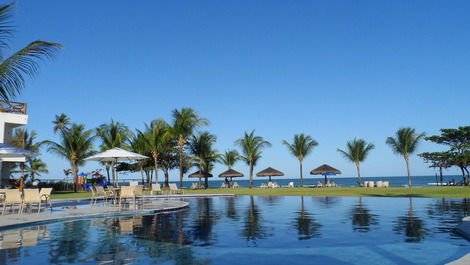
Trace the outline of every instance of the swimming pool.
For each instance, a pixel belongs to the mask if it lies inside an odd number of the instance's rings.
[[[173,213],[139,216],[112,217],[56,223],[13,230],[1,231],[0,264],[198,264],[382,264],[444,264],[459,258],[470,252],[470,243],[452,230],[470,211],[470,199],[392,198],[364,197],[281,197],[239,196],[189,199],[190,208]]]

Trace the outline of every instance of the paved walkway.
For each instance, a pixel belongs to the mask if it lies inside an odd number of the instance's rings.
[[[128,207],[123,207],[120,211],[118,206],[112,206],[112,203],[104,204],[100,202],[95,205],[90,205],[89,200],[59,200],[53,201],[53,212],[49,208],[37,213],[25,213],[21,215],[16,214],[6,214],[0,217],[0,229],[9,229],[17,226],[28,225],[40,222],[46,222],[63,221],[84,218],[102,217],[124,215],[151,214],[157,212],[178,210],[187,207],[190,203],[178,200],[172,200],[154,199],[146,198],[146,202],[143,208],[136,209],[132,206]]]

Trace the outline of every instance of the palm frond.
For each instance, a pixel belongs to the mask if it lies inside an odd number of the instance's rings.
[[[25,76],[33,77],[39,70],[38,60],[47,59],[52,59],[58,50],[62,45],[57,43],[42,41],[34,41],[24,48],[9,57],[0,64],[0,98],[4,100],[10,100],[10,98],[14,98],[19,95],[25,84]]]

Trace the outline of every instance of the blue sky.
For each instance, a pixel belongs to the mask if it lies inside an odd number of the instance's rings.
[[[113,119],[125,123],[131,128],[142,128],[144,123],[156,118],[170,119],[171,109],[191,106],[212,123],[207,129],[218,136],[217,149],[222,150],[234,147],[233,142],[247,130],[256,129],[256,133],[272,143],[273,147],[266,150],[256,170],[271,166],[285,172],[287,177],[298,177],[298,163],[280,142],[302,132],[313,136],[320,144],[305,161],[305,172],[325,162],[341,169],[344,177],[355,176],[355,167],[339,155],[335,149],[344,147],[346,141],[358,137],[374,143],[376,148],[361,168],[365,176],[406,175],[402,157],[394,155],[384,141],[400,127],[411,126],[430,135],[442,128],[468,125],[469,117],[468,107],[470,76],[470,42],[468,13],[470,6],[467,1],[211,1],[106,1],[20,0],[18,4],[15,19],[18,34],[11,48],[16,49],[36,39],[55,41],[65,45],[54,62],[43,62],[39,76],[29,82],[20,100],[29,103],[29,128],[38,132],[40,139],[54,139],[51,121],[56,113],[67,113],[75,122],[85,123],[90,129]],[[69,166],[66,161],[44,152],[43,158],[49,165],[51,178],[62,178],[62,169]],[[418,157],[411,159],[412,173],[416,175],[435,174]],[[418,151],[441,150],[439,146],[423,142]],[[240,162],[235,168],[247,173],[247,167]],[[98,168],[98,163],[88,162],[86,169]],[[223,166],[218,166],[214,173],[218,174]],[[178,175],[176,171],[170,175],[175,180]],[[446,173],[459,173],[456,169]]]

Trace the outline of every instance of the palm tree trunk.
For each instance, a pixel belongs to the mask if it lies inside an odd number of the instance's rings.
[[[181,189],[183,186],[183,153],[184,139],[180,136],[178,145],[179,161],[179,167],[180,187]]]
[[[144,179],[143,164],[141,160],[140,162],[140,167],[141,177],[142,185],[145,185]]]
[[[299,159],[300,167],[300,182],[301,182],[300,186],[303,187],[304,183],[303,178],[302,161],[300,160]]]
[[[156,183],[158,183],[158,156],[156,155],[152,156],[154,157],[154,168],[156,180]],[[153,183],[150,183],[150,188],[152,184]]]
[[[409,164],[409,160],[408,156],[405,156],[405,161],[407,170],[408,180],[408,186],[411,187],[412,185],[411,176]]]
[[[250,161],[249,167],[250,169],[250,173],[249,186],[250,190],[253,186],[253,162]]]
[[[78,168],[76,167],[74,162],[72,161],[71,163],[72,173],[74,177],[74,192],[77,192],[78,188]]]
[[[357,170],[358,181],[357,182],[358,186],[361,186],[362,180],[361,181],[360,167],[360,163],[358,162],[356,162],[356,166]]]
[[[24,170],[24,163],[22,163],[20,164],[21,174],[20,183],[19,188],[21,192],[23,191],[24,187],[24,181],[25,177]]]
[[[165,183],[165,187],[168,187],[169,185],[169,173],[167,168],[164,169]]]

